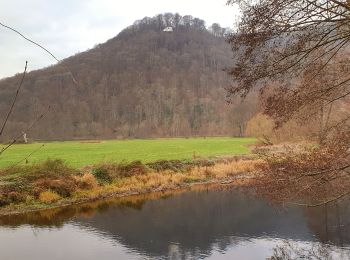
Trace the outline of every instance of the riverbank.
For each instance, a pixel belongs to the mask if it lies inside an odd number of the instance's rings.
[[[55,208],[112,197],[120,197],[157,192],[180,190],[196,185],[211,184],[220,184],[225,185],[230,184],[239,186],[248,184],[252,178],[258,174],[258,170],[266,163],[253,157],[223,157],[209,160],[205,159],[186,161],[173,160],[169,161],[161,161],[145,164],[139,162],[112,164],[104,164],[78,169],[70,168],[62,160],[48,160],[43,163],[30,166],[14,167],[0,170],[0,215],[8,215],[40,210],[44,209]]]

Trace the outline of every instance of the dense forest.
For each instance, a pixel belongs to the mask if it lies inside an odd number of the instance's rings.
[[[216,23],[207,28],[204,21],[190,16],[166,13],[152,18],[146,17],[120,32],[116,37],[85,52],[74,55],[53,66],[28,73],[4,136],[8,139],[23,131],[44,112],[45,116],[28,134],[28,138],[52,140],[94,138],[121,138],[195,136],[231,135],[239,136],[244,134],[247,121],[255,111],[254,98],[247,99],[243,104],[240,99],[233,100],[229,106],[225,99],[225,89],[231,85],[231,78],[223,71],[232,61],[232,52],[224,37],[230,32]],[[0,81],[0,113],[5,114],[10,104],[21,76],[21,74]],[[165,32],[164,28],[172,26],[174,32]],[[50,105],[50,111],[45,113]]]

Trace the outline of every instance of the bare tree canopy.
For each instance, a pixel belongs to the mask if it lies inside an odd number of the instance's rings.
[[[230,35],[229,41],[236,55],[235,64],[229,69],[229,73],[234,77],[236,84],[228,90],[230,95],[240,94],[244,96],[253,89],[258,88],[263,91],[273,83],[279,85],[278,92],[269,97],[266,106],[266,113],[278,119],[284,117],[288,119],[294,114],[307,107],[319,106],[321,100],[322,105],[329,104],[340,100],[343,102],[350,93],[349,61],[348,56],[350,36],[350,0],[260,0],[256,1],[236,0],[230,0],[227,4],[238,4],[242,12],[242,16],[239,22],[237,32]],[[327,80],[322,82],[322,87],[314,88],[315,80],[328,73]]]
[[[227,4],[239,4],[242,13],[236,32],[230,35],[228,39],[235,54],[234,64],[228,71],[234,80],[234,85],[228,89],[230,96],[239,95],[244,97],[254,89],[260,90],[264,113],[273,118],[278,127],[287,122],[299,121],[299,125],[311,124],[319,128],[317,139],[320,145],[300,151],[288,152],[286,154],[267,156],[269,168],[261,178],[261,185],[257,187],[263,195],[282,201],[307,200],[310,205],[322,205],[349,195],[349,183],[350,155],[349,151],[350,135],[350,98],[350,62],[349,58],[350,44],[350,0],[230,0]]]

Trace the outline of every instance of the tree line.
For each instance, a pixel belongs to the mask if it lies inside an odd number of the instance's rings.
[[[50,67],[28,73],[17,101],[16,107],[8,123],[8,127],[4,134],[4,139],[10,139],[17,129],[24,129],[36,116],[46,111],[48,106],[52,108],[43,121],[32,129],[28,136],[33,139],[116,138],[154,137],[177,136],[244,135],[247,122],[255,111],[256,101],[253,94],[249,101],[243,104],[236,98],[231,107],[224,101],[225,89],[231,85],[231,78],[222,70],[230,64],[232,55],[230,47],[225,41],[226,30],[217,25],[207,29],[203,20],[189,16],[180,16],[176,14],[164,14],[150,18],[146,17],[124,30],[116,37],[85,52],[77,54]],[[0,81],[0,112],[6,111],[14,86],[20,75]],[[174,26],[174,33],[163,32],[163,27]]]

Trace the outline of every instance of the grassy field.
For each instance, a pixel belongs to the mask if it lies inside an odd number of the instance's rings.
[[[167,139],[133,140],[109,140],[98,142],[82,142],[76,141],[23,144],[14,145],[3,154],[0,158],[0,167],[4,167],[14,165],[21,161],[44,144],[44,146],[28,158],[29,163],[40,162],[49,158],[54,159],[58,158],[66,161],[70,166],[79,167],[95,164],[102,162],[114,162],[139,160],[143,162],[150,162],[158,160],[187,159],[193,158],[194,151],[197,156],[206,157],[222,155],[227,155],[250,154],[248,146],[256,141],[254,138],[219,138],[191,138],[187,139],[183,138]]]

